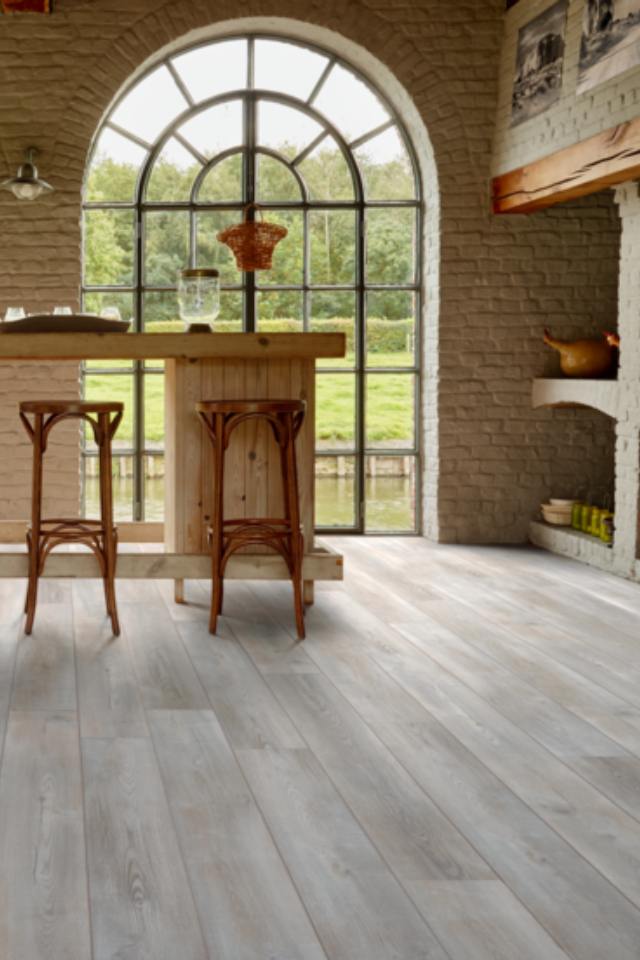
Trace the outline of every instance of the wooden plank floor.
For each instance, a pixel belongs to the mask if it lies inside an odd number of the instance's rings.
[[[229,582],[219,637],[209,637],[207,584],[187,583],[187,606],[173,605],[171,583],[122,582],[118,587],[123,636],[114,641],[104,618],[99,582],[44,581],[33,637],[22,634],[23,584],[0,580],[0,957],[6,960],[365,960],[640,960],[640,587],[535,549],[435,546],[419,539],[335,539],[346,560],[346,581],[318,585],[305,643],[296,643],[289,584]]]

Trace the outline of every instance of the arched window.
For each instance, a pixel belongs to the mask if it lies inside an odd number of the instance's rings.
[[[419,175],[409,139],[383,95],[345,63],[321,49],[269,36],[244,36],[199,44],[171,55],[134,82],[118,100],[96,135],[85,182],[83,304],[92,312],[116,306],[138,332],[180,329],[176,298],[177,273],[184,266],[218,266],[222,279],[220,330],[345,331],[348,342],[348,357],[317,369],[317,527],[358,532],[415,532],[419,526],[418,416],[420,339],[421,211]],[[106,367],[92,361],[83,370],[85,395],[124,398],[129,413],[119,433],[117,512],[122,519],[162,519],[163,366],[126,361]],[[239,272],[228,249],[215,240],[217,232],[242,218],[243,207],[252,201],[262,205],[265,217],[288,227],[288,237],[277,246],[271,272]],[[94,495],[95,451],[87,437],[84,452],[85,493],[89,508]]]

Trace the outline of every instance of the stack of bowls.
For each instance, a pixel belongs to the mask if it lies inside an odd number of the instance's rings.
[[[555,525],[571,526],[572,508],[576,500],[571,500],[555,498],[550,498],[550,502],[541,504],[541,510],[543,518],[546,522]]]

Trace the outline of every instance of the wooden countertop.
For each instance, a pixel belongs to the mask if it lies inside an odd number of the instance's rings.
[[[303,359],[344,357],[346,350],[346,335],[341,333],[96,333],[21,333],[0,334],[0,361],[69,360],[100,359],[191,359],[204,358],[273,359],[298,358]]]

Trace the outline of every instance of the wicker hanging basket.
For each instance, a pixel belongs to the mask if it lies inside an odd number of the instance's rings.
[[[253,206],[262,219],[262,213],[258,204],[251,203],[244,207],[243,216],[243,222],[229,227],[217,234],[218,241],[227,245],[233,252],[239,269],[246,272],[250,271],[271,269],[273,253],[276,244],[288,234],[287,229],[279,225],[259,220],[248,221],[249,211]]]

